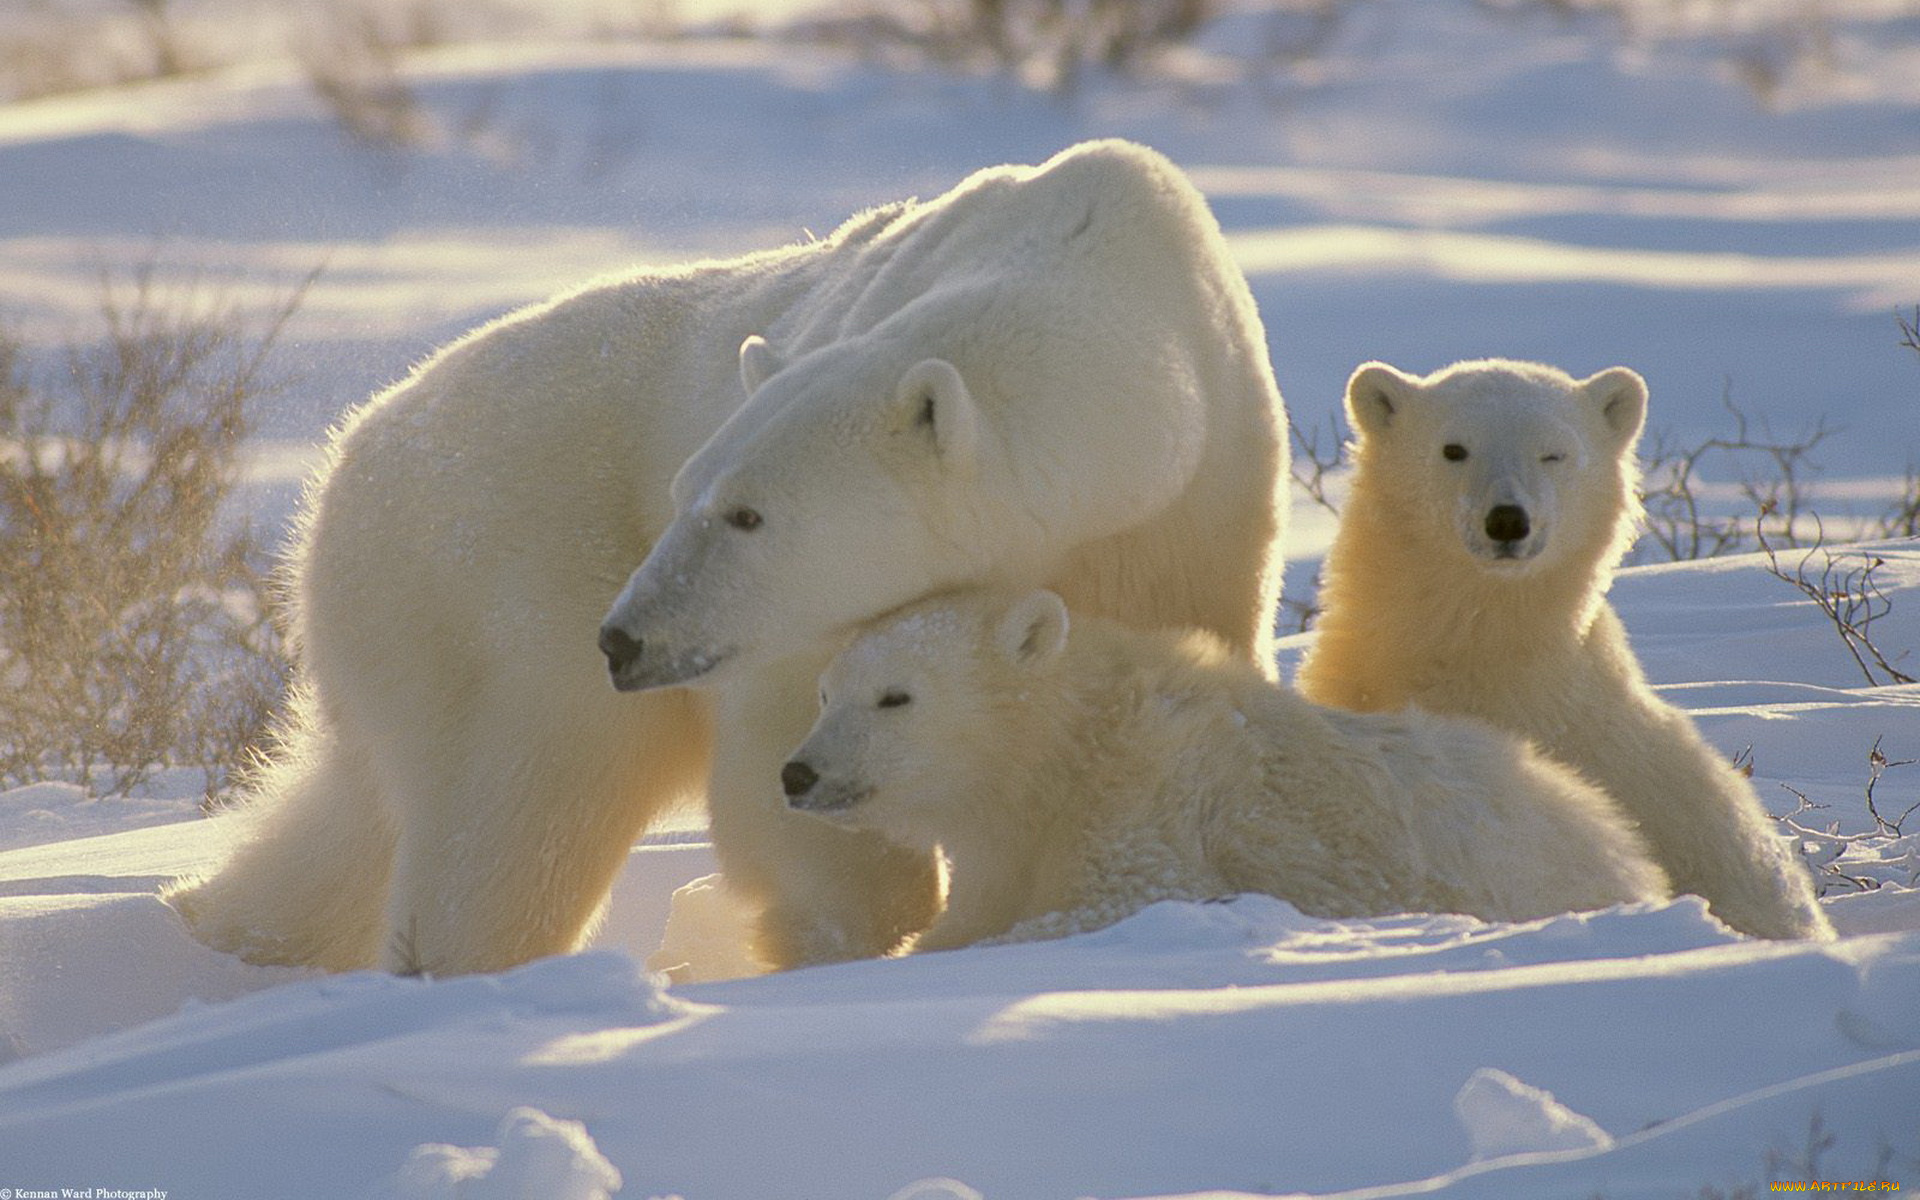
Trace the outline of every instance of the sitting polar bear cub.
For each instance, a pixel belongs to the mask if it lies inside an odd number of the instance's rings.
[[[1473,721],[1422,714],[1363,715],[1322,708],[1297,696],[1204,633],[1143,633],[1081,615],[1069,630],[1067,608],[1055,593],[976,590],[925,600],[871,626],[826,669],[820,718],[781,774],[790,807],[915,847],[944,849],[951,871],[946,911],[914,946],[925,951],[1098,928],[1159,899],[1203,899],[1256,890],[1283,898],[1310,915],[1345,918],[1401,911],[1456,912],[1511,921],[1668,896],[1667,880],[1605,796],[1512,738]]]
[[[1522,736],[1604,789],[1637,824],[1677,889],[1703,897],[1721,920],[1746,934],[1773,938],[1833,936],[1804,869],[1772,825],[1754,789],[1701,737],[1688,716],[1655,696],[1605,595],[1640,515],[1634,447],[1646,412],[1647,386],[1637,373],[1617,367],[1579,382],[1553,367],[1500,360],[1464,362],[1419,379],[1377,362],[1360,367],[1349,382],[1346,407],[1357,438],[1352,489],[1325,565],[1317,639],[1297,675],[1301,693],[1317,702],[1370,712],[1410,705],[1479,718]]]

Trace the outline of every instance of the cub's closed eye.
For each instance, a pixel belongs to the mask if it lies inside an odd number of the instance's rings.
[[[751,531],[760,527],[763,522],[762,515],[755,509],[740,505],[728,511],[724,518],[727,524],[736,529],[744,531]]]
[[[1464,461],[1470,456],[1466,447],[1457,443],[1448,443],[1443,446],[1442,455],[1447,461],[1454,462]]]
[[[1541,462],[1546,463],[1558,463],[1564,461],[1566,455],[1559,453],[1551,453],[1541,457]]]
[[[895,708],[904,706],[910,703],[912,698],[907,692],[899,690],[888,690],[881,695],[876,706],[880,708]]]

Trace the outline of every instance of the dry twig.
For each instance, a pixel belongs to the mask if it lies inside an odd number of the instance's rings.
[[[1858,566],[1842,569],[1832,552],[1824,547],[1824,531],[1815,513],[1816,536],[1790,572],[1781,566],[1777,553],[1768,539],[1764,525],[1770,510],[1763,507],[1755,520],[1755,537],[1766,558],[1769,573],[1800,590],[1828,617],[1870,686],[1915,682],[1914,678],[1895,667],[1872,640],[1870,626],[1891,611],[1892,603],[1873,576],[1886,562],[1879,555],[1866,555]],[[1808,565],[1817,553],[1824,559],[1818,578],[1809,577]],[[1876,669],[1887,678],[1877,678]]]

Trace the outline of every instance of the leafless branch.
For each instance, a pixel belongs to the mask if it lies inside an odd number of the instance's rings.
[[[1327,493],[1328,476],[1346,466],[1348,461],[1346,441],[1341,437],[1336,420],[1330,416],[1326,427],[1331,436],[1332,448],[1324,451],[1320,444],[1320,428],[1307,432],[1297,423],[1289,423],[1289,435],[1293,450],[1290,469],[1294,484],[1316,504],[1337,516],[1339,508]]]
[[[1824,531],[1815,513],[1816,537],[1790,571],[1782,566],[1765,530],[1768,509],[1763,508],[1755,520],[1755,538],[1766,557],[1768,572],[1804,593],[1829,619],[1871,687],[1891,683],[1912,683],[1916,680],[1894,666],[1871,638],[1871,623],[1890,612],[1893,604],[1873,576],[1886,562],[1877,555],[1863,556],[1860,564],[1844,569],[1824,545]],[[1809,565],[1817,553],[1823,560],[1818,577],[1809,576]],[[1875,676],[1876,669],[1887,677],[1883,680]]]
[[[1776,438],[1762,425],[1757,431],[1747,414],[1733,400],[1730,380],[1723,388],[1721,405],[1733,422],[1733,435],[1709,437],[1686,447],[1672,447],[1664,436],[1656,437],[1643,469],[1642,501],[1646,536],[1660,553],[1655,557],[1670,561],[1687,561],[1739,552],[1748,548],[1744,517],[1715,517],[1706,511],[1701,493],[1703,464],[1711,463],[1740,477],[1740,493],[1753,510],[1771,516],[1774,539],[1790,547],[1802,544],[1801,524],[1808,515],[1811,495],[1807,477],[1814,473],[1811,453],[1835,431],[1821,419],[1795,439]]]

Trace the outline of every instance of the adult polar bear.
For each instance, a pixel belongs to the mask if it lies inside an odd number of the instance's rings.
[[[302,684],[284,747],[252,787],[235,853],[207,877],[175,883],[166,894],[204,942],[257,961],[456,972],[494,969],[580,944],[636,836],[678,796],[707,787],[717,855],[732,886],[762,911],[756,949],[771,967],[883,953],[934,918],[938,883],[931,858],[785,811],[779,766],[813,721],[815,681],[848,627],[924,593],[985,577],[1052,587],[1077,607],[1138,626],[1200,625],[1255,662],[1268,664],[1287,471],[1284,420],[1253,302],[1202,199],[1172,164],[1142,147],[1102,141],[1072,148],[1039,167],[990,168],[929,203],[901,203],[855,217],[826,240],[726,262],[605,282],[512,315],[456,343],[356,415],[339,435],[292,558],[292,618]],[[615,593],[623,597],[601,637],[622,687],[700,681],[702,688],[616,695],[594,638]]]

